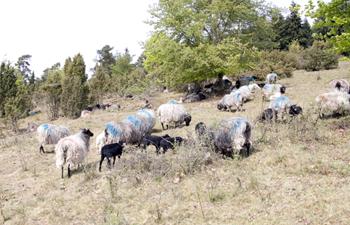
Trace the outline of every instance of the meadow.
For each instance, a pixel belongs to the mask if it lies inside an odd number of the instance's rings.
[[[286,95],[295,103],[303,107],[303,115],[289,122],[272,124],[262,124],[256,122],[257,117],[268,104],[262,101],[261,93],[257,93],[255,100],[245,103],[243,112],[220,112],[216,108],[219,97],[196,103],[186,103],[185,106],[192,115],[191,126],[163,131],[158,121],[154,130],[155,135],[163,134],[178,135],[190,139],[194,138],[194,127],[200,121],[213,125],[224,118],[235,116],[244,116],[253,123],[253,154],[246,158],[225,159],[209,150],[193,144],[181,146],[163,155],[156,156],[154,147],[149,147],[145,153],[130,145],[120,160],[117,160],[115,168],[109,171],[104,163],[101,174],[98,170],[99,155],[95,146],[95,137],[104,129],[104,124],[110,121],[117,121],[134,112],[144,103],[141,99],[128,100],[109,97],[109,102],[116,102],[122,106],[122,110],[117,112],[95,111],[90,118],[71,120],[60,118],[52,123],[66,125],[74,133],[85,126],[94,133],[90,148],[90,152],[83,168],[75,171],[70,179],[60,177],[60,170],[55,167],[55,154],[39,154],[39,148],[35,133],[12,134],[3,129],[0,144],[0,224],[36,224],[40,225],[61,224],[247,224],[350,224],[350,145],[349,141],[350,129],[350,116],[318,120],[315,102],[316,96],[329,90],[328,82],[336,78],[344,78],[350,81],[350,62],[340,62],[338,69],[317,72],[295,71],[292,77],[277,81],[287,87]],[[180,99],[181,93],[160,93],[148,98],[155,108],[171,99]],[[47,121],[45,114],[41,113],[27,118],[21,121],[21,128],[25,128],[28,122],[42,123]],[[47,148],[53,152],[53,146]]]

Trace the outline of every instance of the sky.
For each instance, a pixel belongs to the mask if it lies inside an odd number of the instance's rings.
[[[31,67],[35,72],[36,76],[40,77],[44,69],[58,62],[62,65],[67,57],[72,57],[78,53],[83,55],[87,68],[87,73],[90,73],[89,69],[95,65],[96,51],[107,44],[114,47],[114,51],[123,52],[125,48],[128,48],[130,53],[136,56],[134,58],[135,61],[142,51],[142,43],[150,37],[152,27],[144,23],[150,17],[148,11],[151,5],[155,4],[158,0],[30,0],[0,0],[1,9],[0,12],[1,31],[0,40],[0,61],[8,60],[14,63],[21,56],[25,54],[32,55]],[[269,1],[274,5],[287,8],[290,4],[292,0],[281,0],[277,1]],[[308,0],[295,0],[297,4],[305,5]]]

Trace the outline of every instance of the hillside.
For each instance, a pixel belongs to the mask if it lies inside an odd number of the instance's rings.
[[[124,101],[120,103],[124,110],[118,113],[102,111],[94,112],[90,118],[71,120],[61,118],[53,123],[65,125],[75,132],[84,127],[90,128],[94,134],[85,168],[74,172],[71,178],[60,179],[60,171],[54,164],[54,154],[39,154],[39,147],[34,133],[15,136],[9,135],[0,140],[0,224],[62,224],[243,224],[350,224],[350,144],[348,138],[350,134],[350,116],[334,119],[318,120],[314,102],[315,97],[329,89],[328,84],[334,78],[344,78],[350,81],[350,63],[341,62],[338,69],[318,72],[295,71],[292,78],[279,80],[287,87],[287,95],[304,109],[304,116],[287,124],[261,125],[254,122],[262,109],[267,107],[268,103],[262,101],[260,95],[243,106],[246,111],[237,113],[220,112],[215,108],[218,98],[196,103],[184,104],[192,116],[192,122],[190,126],[163,132],[157,120],[154,133],[176,135],[187,137],[193,135],[195,124],[201,121],[212,124],[230,116],[245,116],[255,124],[253,131],[253,143],[255,150],[250,157],[242,159],[223,159],[211,152],[212,163],[204,163],[205,153],[200,150],[184,146],[160,156],[156,156],[151,146],[145,154],[130,146],[112,171],[108,171],[104,165],[101,174],[97,168],[99,158],[95,145],[95,138],[103,129],[105,123],[112,120],[117,121],[134,112],[142,102],[135,100]],[[180,94],[169,93],[151,97],[150,102],[156,107],[170,99],[179,98]],[[39,114],[20,121],[23,129],[29,121],[47,122],[44,114]]]

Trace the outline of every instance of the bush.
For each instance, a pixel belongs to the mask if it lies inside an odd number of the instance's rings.
[[[260,53],[260,61],[258,64],[252,72],[253,73],[257,75],[260,80],[264,80],[267,74],[273,72],[277,73],[280,77],[291,77],[296,64],[297,64],[296,59],[290,55],[285,51],[274,50],[270,52],[264,51]]]
[[[308,71],[317,71],[326,69],[332,69],[337,67],[338,65],[338,61],[337,56],[330,47],[332,47],[330,45],[324,42],[320,41],[315,41],[311,47],[305,50],[303,54],[304,64],[304,69]]]

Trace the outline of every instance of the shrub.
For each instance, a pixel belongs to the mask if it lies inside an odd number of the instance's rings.
[[[292,72],[295,68],[294,66],[297,64],[296,59],[290,55],[285,51],[274,50],[270,52],[264,51],[260,53],[260,61],[253,71],[251,72],[257,75],[259,79],[264,80],[266,75],[267,74],[273,72],[277,73],[279,76],[284,77],[290,77],[292,76]]]
[[[338,61],[337,56],[332,50],[330,45],[324,42],[320,41],[315,41],[312,46],[304,51],[303,55],[304,63],[304,69],[308,71],[318,71],[320,70],[336,68],[338,65]]]

